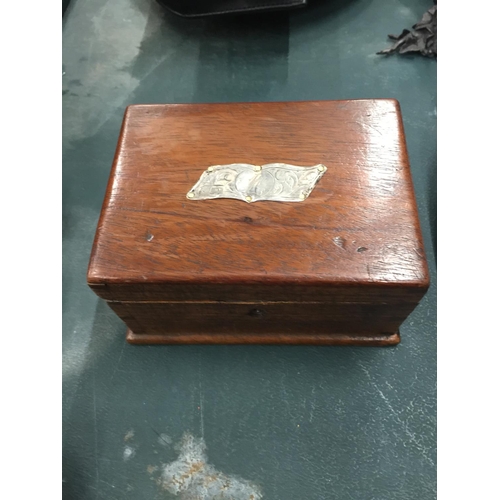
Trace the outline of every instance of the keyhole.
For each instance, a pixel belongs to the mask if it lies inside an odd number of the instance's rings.
[[[262,318],[264,316],[265,312],[264,310],[256,308],[252,309],[251,309],[248,314],[252,317],[258,318]]]

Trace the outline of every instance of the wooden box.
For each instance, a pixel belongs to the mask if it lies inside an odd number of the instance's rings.
[[[133,105],[126,111],[88,269],[88,284],[128,326],[127,340],[132,343],[268,343],[390,345],[399,343],[399,327],[416,306],[428,288],[429,281],[399,106],[395,100],[353,100],[349,101],[172,105]],[[279,162],[302,166],[325,165],[328,169],[307,199],[297,203],[266,201],[251,203],[232,199],[190,200],[185,196],[208,166],[239,162],[260,165]]]

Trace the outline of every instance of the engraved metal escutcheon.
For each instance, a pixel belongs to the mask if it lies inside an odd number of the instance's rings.
[[[240,200],[250,203],[258,201],[300,202],[306,200],[318,182],[328,169],[321,164],[310,167],[297,166],[281,163],[273,163],[260,166],[240,163],[235,164],[211,166],[203,173],[198,181],[187,194],[188,200],[201,200],[227,198]]]

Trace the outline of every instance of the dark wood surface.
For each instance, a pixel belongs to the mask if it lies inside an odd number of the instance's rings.
[[[401,284],[396,282],[372,283],[361,282],[345,283],[339,285],[326,282],[311,285],[306,282],[283,285],[246,283],[234,283],[230,284],[220,283],[203,283],[191,286],[181,283],[144,282],[114,283],[107,284],[91,284],[92,289],[101,297],[107,300],[120,301],[148,302],[155,301],[203,301],[207,300],[227,302],[257,300],[280,301],[295,301],[299,302],[308,301],[372,303],[393,304],[419,301],[427,287],[427,283]]]
[[[231,322],[235,333],[251,333],[252,324],[264,334],[279,333],[285,323],[299,335],[310,322],[311,332],[348,333],[395,332],[426,291],[429,282],[399,106],[393,99],[323,102],[132,106],[127,109],[88,269],[88,284],[104,299],[128,304],[110,304],[136,335],[167,331],[176,333],[200,331],[229,334]],[[282,162],[306,166],[322,163],[329,169],[306,201],[299,203],[260,202],[249,204],[235,200],[187,201],[186,194],[208,166],[236,162],[260,164]],[[248,304],[225,306],[231,321],[223,321],[221,302],[288,302],[287,306],[272,305],[271,321],[247,322]],[[330,304],[315,311],[313,302]],[[147,304],[143,302],[173,302],[169,304]],[[305,301],[312,304],[295,309]]]
[[[128,325],[136,334],[145,333],[161,333],[167,325],[172,332],[185,333],[196,331],[203,331],[213,333],[253,333],[293,332],[328,333],[338,332],[349,333],[361,333],[394,332],[415,307],[411,304],[389,305],[378,304],[352,303],[264,302],[230,303],[222,302],[130,302],[126,303],[108,302],[110,306]]]

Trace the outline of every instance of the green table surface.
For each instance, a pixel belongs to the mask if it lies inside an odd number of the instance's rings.
[[[251,499],[279,499],[428,500],[436,497],[436,320],[435,198],[436,158],[436,61],[418,56],[378,56],[374,53],[388,45],[387,35],[412,26],[432,3],[420,0],[311,0],[307,9],[258,16],[188,20],[166,13],[152,0],[73,0],[63,22],[63,493],[65,499]],[[169,103],[344,99],[351,98],[395,98],[400,101],[432,282],[429,292],[401,328],[402,343],[394,348],[239,346],[132,346],[125,343],[125,326],[86,285],[86,268],[125,107],[133,103]]]

